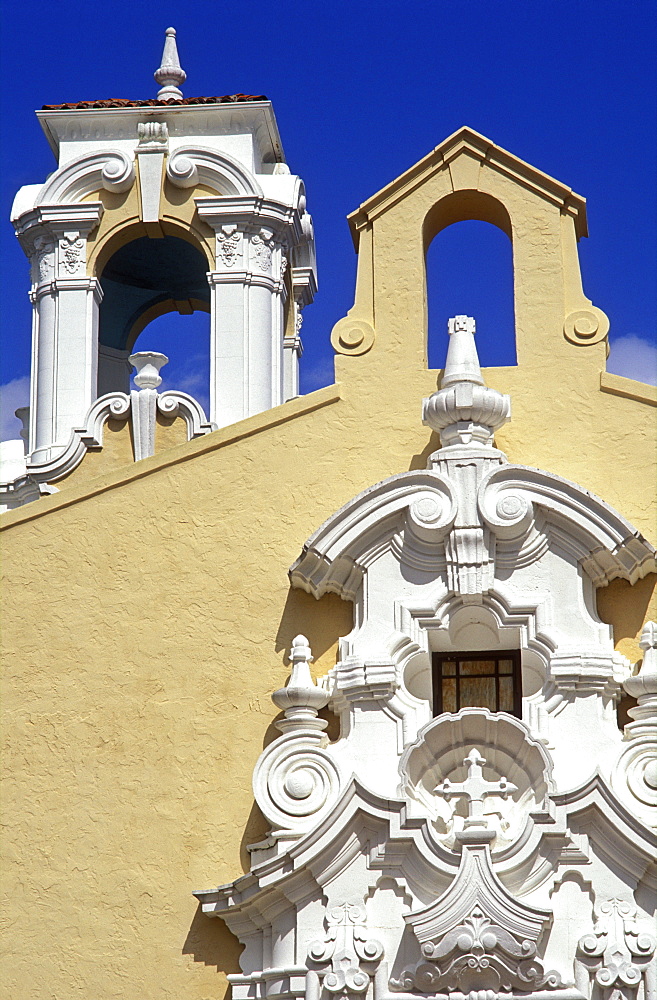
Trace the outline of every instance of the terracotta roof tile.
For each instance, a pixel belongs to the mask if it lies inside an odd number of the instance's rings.
[[[160,107],[251,102],[268,100],[264,95],[253,95],[236,94],[216,97],[207,97],[185,98],[178,100],[172,99],[160,102],[155,99],[134,101],[125,99],[111,99],[92,101],[86,101],[43,106],[42,110],[106,109],[113,108]]]

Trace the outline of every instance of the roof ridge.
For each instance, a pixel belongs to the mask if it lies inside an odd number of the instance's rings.
[[[247,95],[239,93],[238,94],[218,96],[160,100],[155,98],[144,100],[133,100],[116,98],[92,101],[70,102],[56,104],[42,105],[43,111],[65,110],[146,107],[160,108],[170,106],[180,106],[214,104],[252,102],[269,100],[265,95]]]

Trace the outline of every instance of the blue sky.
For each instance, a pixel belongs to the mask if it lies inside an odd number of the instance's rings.
[[[398,175],[465,123],[587,197],[590,238],[579,243],[585,293],[611,317],[612,371],[655,382],[657,184],[656,180],[656,10],[653,0],[481,0],[306,3],[299,0],[252,0],[247,4],[135,0],[111,5],[39,2],[5,5],[2,62],[2,246],[2,438],[17,435],[12,409],[26,402],[31,338],[27,264],[7,219],[15,191],[23,184],[41,182],[56,164],[32,111],[44,104],[117,97],[144,99],[157,93],[152,74],[159,64],[166,26],[177,27],[181,62],[188,75],[185,96],[264,93],[273,101],[288,162],[305,181],[316,230],[320,289],[315,303],[304,312],[303,392],[332,381],[330,330],[352,303],[356,261],[345,217],[362,201]],[[513,363],[513,318],[510,251],[506,237],[482,223],[463,223],[442,233],[429,250],[428,265],[430,292],[430,361],[435,367],[443,363],[446,317],[462,311],[477,316],[479,349],[484,364]],[[207,316],[172,316],[146,328],[137,347],[162,350],[172,358],[165,372],[167,387],[185,388],[207,401]]]

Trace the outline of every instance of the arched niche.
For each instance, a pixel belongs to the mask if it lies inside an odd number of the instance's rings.
[[[428,365],[430,369],[443,368],[449,341],[447,323],[448,317],[466,314],[476,318],[479,360],[483,367],[511,366],[517,363],[515,332],[513,266],[511,241],[499,227],[479,220],[465,220],[441,229],[428,247],[425,258],[426,270],[428,327],[427,346]]]
[[[413,653],[404,664],[402,673],[404,687],[414,697],[432,704],[432,658],[434,653],[454,655],[480,653],[482,659],[505,650],[516,650],[520,653],[521,685],[521,696],[532,701],[541,700],[548,667],[546,656],[527,645],[526,626],[502,622],[492,608],[486,605],[459,605],[455,602],[455,608],[448,613],[448,628],[428,627],[426,646]],[[532,716],[532,707],[526,702],[523,709],[523,715]]]
[[[475,316],[481,336],[478,345],[482,366],[516,365],[514,306],[514,271],[511,221],[507,209],[500,201],[481,191],[461,190],[446,196],[433,205],[424,219],[423,240],[425,259],[425,300],[427,304],[426,352],[429,368],[443,367],[448,345],[447,318],[452,315],[465,314]]]
[[[111,254],[105,254],[98,275],[103,293],[99,311],[99,334],[98,396],[113,391],[128,391],[130,366],[127,360],[139,335],[150,322],[167,313],[176,312],[183,316],[198,311],[210,313],[210,289],[207,281],[208,263],[205,253],[189,237],[183,238],[179,234],[168,233],[158,240],[135,234],[135,238],[118,246]]]
[[[206,312],[197,310],[183,315],[170,311],[160,314],[146,325],[138,335],[132,347],[132,352],[155,351],[167,355],[168,363],[159,371],[163,381],[158,391],[176,390],[188,393],[200,404],[207,415],[209,410],[210,362],[210,320]]]

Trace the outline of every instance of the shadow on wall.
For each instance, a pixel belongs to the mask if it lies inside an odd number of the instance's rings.
[[[604,623],[612,626],[615,648],[640,668],[642,661],[642,650],[638,643],[645,620],[656,616],[649,611],[651,599],[657,588],[657,575],[650,574],[632,586],[627,580],[616,579],[605,587],[598,589],[596,595],[598,616]],[[632,719],[628,712],[637,704],[636,699],[628,695],[622,695],[617,708],[618,725],[621,732]]]
[[[632,585],[626,580],[616,579],[606,586],[598,589],[596,595],[598,615],[603,622],[613,627],[613,641],[617,650],[634,662],[642,657],[642,650],[638,643],[644,623],[651,616],[648,610],[653,593],[657,590],[657,574],[648,574],[645,578]]]
[[[191,955],[194,961],[210,966],[216,967],[217,972],[224,975],[240,973],[239,958],[243,947],[220,918],[211,919],[204,915],[199,903],[182,948],[182,955]],[[226,992],[229,985],[226,981]]]
[[[431,430],[429,439],[422,451],[412,456],[409,466],[409,471],[422,470],[426,470],[429,457],[431,454],[440,448],[440,438],[437,432]]]
[[[286,661],[286,671],[281,671],[280,686],[284,686],[289,678],[289,667],[287,657],[293,638],[301,632],[307,636],[315,657],[314,668],[315,676],[326,672],[336,663],[339,638],[351,631],[353,623],[353,605],[331,594],[324,596],[319,602],[305,592],[289,588],[276,640],[276,650],[283,653]],[[192,955],[194,960],[216,968],[220,974],[240,973],[239,960],[242,946],[221,920],[205,917],[199,905],[189,929],[182,951],[183,955]],[[246,846],[263,841],[269,832],[269,824],[254,801],[241,837],[240,861],[244,873],[250,871],[251,859]],[[331,740],[337,738],[338,730],[337,719],[325,709],[321,714],[329,723],[327,734]],[[273,718],[263,735],[263,749],[280,735]]]
[[[314,677],[324,674],[337,662],[339,638],[349,634],[353,627],[353,605],[333,594],[326,594],[318,602],[314,597],[302,590],[290,588],[285,603],[276,638],[276,651],[282,653],[289,674],[289,662],[287,658],[294,637],[300,634],[307,636],[314,659],[312,667]],[[281,675],[281,687],[286,679]]]

